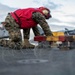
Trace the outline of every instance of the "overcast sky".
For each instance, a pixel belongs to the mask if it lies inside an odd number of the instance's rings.
[[[75,0],[0,0],[0,3],[8,6],[12,8],[12,7],[15,8],[20,8],[33,7],[45,6],[49,8],[50,10],[51,8],[52,19],[48,20],[48,23],[51,25],[65,26],[68,26],[75,27],[75,9],[74,11],[75,7]]]

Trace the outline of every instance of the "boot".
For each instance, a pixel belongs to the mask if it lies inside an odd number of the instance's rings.
[[[31,44],[30,43],[28,40],[29,39],[24,39],[24,42],[22,42],[22,48],[34,48],[36,46]]]
[[[6,47],[7,40],[5,40],[1,39],[0,42],[0,46]]]

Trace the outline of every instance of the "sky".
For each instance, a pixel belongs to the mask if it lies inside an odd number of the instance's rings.
[[[45,6],[49,8],[51,11],[52,18],[47,21],[50,26],[53,27],[50,29],[55,30],[59,30],[65,27],[67,27],[72,28],[70,27],[75,28],[75,9],[74,11],[75,7],[75,0],[0,0],[0,3],[12,8],[19,8],[34,7]],[[59,28],[56,28],[56,26],[59,26]]]

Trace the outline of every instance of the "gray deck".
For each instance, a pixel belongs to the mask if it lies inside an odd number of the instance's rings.
[[[33,49],[17,50],[11,50],[13,49],[9,50],[8,48],[4,48],[0,47],[0,75],[75,75],[75,49],[71,50],[65,50],[67,51],[56,49],[58,48],[48,49]]]

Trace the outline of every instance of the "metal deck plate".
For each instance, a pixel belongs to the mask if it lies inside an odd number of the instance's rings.
[[[31,64],[40,63],[44,63],[48,62],[48,60],[42,59],[29,59],[25,60],[19,60],[18,63],[25,64]]]

